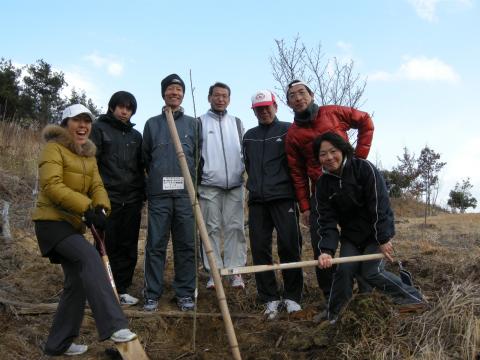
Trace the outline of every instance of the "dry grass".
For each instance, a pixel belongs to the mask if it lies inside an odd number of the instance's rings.
[[[317,286],[313,269],[305,269],[304,310],[300,316],[289,316],[284,312],[276,322],[247,318],[233,319],[243,358],[248,359],[400,359],[460,359],[477,360],[480,349],[480,214],[440,214],[428,218],[427,226],[423,225],[423,218],[416,218],[412,214],[422,215],[423,207],[415,204],[394,202],[397,218],[397,234],[394,240],[397,256],[414,275],[414,280],[432,305],[424,314],[399,314],[388,298],[376,292],[368,295],[356,296],[345,310],[337,325],[332,327],[325,323],[318,324],[312,321],[314,315],[325,308],[325,302]],[[30,219],[36,171],[36,161],[40,147],[37,140],[37,131],[16,128],[12,124],[0,123],[0,199],[11,201],[11,221],[14,243],[2,245],[2,256],[0,260],[0,294],[13,300],[35,303],[57,302],[62,286],[61,269],[40,258]],[[192,319],[150,317],[130,318],[130,325],[139,335],[152,359],[225,359],[231,357],[222,320],[218,317],[197,319],[196,352],[192,353],[192,331],[193,323]],[[0,352],[5,359],[47,359],[40,351],[51,322],[52,315],[20,316],[13,310],[0,304],[0,320],[2,324],[2,336],[0,340]],[[256,289],[253,275],[246,275],[246,291],[235,291],[224,282],[229,308],[232,313],[260,314],[263,308],[256,303]],[[105,352],[110,345],[106,343],[97,343],[94,320],[88,315],[83,323],[79,341],[89,343],[91,347],[85,359],[109,359]],[[203,288],[208,276],[200,270],[198,307],[200,312],[219,312],[215,294]],[[172,281],[173,275],[172,251],[170,245],[167,263],[165,293],[159,304],[163,311],[174,310]],[[139,259],[131,291],[133,295],[140,297],[143,284],[143,251],[146,234],[145,219],[140,234]],[[312,259],[312,254],[308,233],[302,228],[304,240],[303,259]],[[391,264],[390,269],[395,272],[399,269]]]
[[[337,335],[343,342],[338,346],[344,358],[351,359],[441,359],[456,359],[475,360],[480,346],[480,285],[468,282],[453,284],[447,289],[438,293],[437,298],[431,301],[432,307],[422,314],[405,317],[397,315],[388,304],[390,300],[377,297],[357,298],[346,310],[337,330]]]
[[[31,226],[30,218],[32,207],[35,201],[34,196],[36,191],[37,177],[37,161],[41,146],[39,140],[40,131],[38,129],[22,128],[11,122],[0,122],[0,200],[7,201],[10,203],[11,223],[11,227],[23,228]],[[0,209],[4,205],[0,202]]]
[[[0,123],[0,150],[2,155],[0,157],[0,168],[4,170],[12,173],[31,184],[33,184],[36,177],[37,167],[37,160],[40,149],[39,135],[40,131],[37,129],[23,128],[18,126],[14,123],[4,121]]]

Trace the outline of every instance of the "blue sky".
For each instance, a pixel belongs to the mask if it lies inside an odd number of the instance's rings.
[[[105,110],[110,95],[117,90],[128,90],[136,96],[140,107],[133,119],[141,132],[146,119],[160,113],[163,102],[160,91],[160,80],[170,73],[176,72],[188,83],[184,104],[186,112],[193,115],[193,105],[189,82],[189,70],[192,70],[197,116],[208,110],[207,88],[216,81],[226,82],[233,89],[229,111],[242,119],[247,130],[257,124],[250,107],[250,96],[258,89],[274,89],[276,85],[272,76],[269,58],[275,51],[275,38],[290,41],[298,34],[307,47],[314,47],[320,42],[326,58],[352,59],[355,63],[354,70],[367,80],[362,109],[373,114],[376,128],[370,160],[388,169],[397,164],[397,158],[406,147],[417,155],[426,144],[439,153],[447,164],[441,174],[440,203],[445,204],[449,192],[458,181],[469,176],[474,185],[473,194],[480,201],[480,79],[479,63],[480,53],[480,14],[477,0],[444,0],[282,1],[150,1],[99,1],[87,0],[79,2],[45,0],[41,1],[11,0],[2,3],[0,28],[2,35],[0,56],[20,65],[33,63],[42,58],[56,69],[64,72],[68,84],[82,90]],[[278,115],[281,120],[292,121],[292,116],[288,108],[281,104]]]

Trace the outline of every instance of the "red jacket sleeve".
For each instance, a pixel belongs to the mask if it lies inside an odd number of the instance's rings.
[[[346,132],[350,129],[358,129],[357,143],[355,150],[355,157],[366,159],[369,153],[373,137],[374,127],[373,121],[368,113],[353,108],[345,107],[341,107],[340,115],[340,121],[344,131]]]
[[[309,182],[306,165],[306,160],[299,150],[295,143],[294,137],[288,131],[286,138],[286,149],[287,159],[295,191],[296,197],[300,207],[300,211],[303,212],[310,209],[309,198],[310,200],[310,195]]]

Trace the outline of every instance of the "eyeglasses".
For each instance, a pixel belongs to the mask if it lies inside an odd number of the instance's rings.
[[[293,92],[289,92],[288,95],[288,99],[291,100],[295,99],[297,96],[304,97],[308,94],[310,94],[307,91],[302,89],[302,90],[297,91]]]

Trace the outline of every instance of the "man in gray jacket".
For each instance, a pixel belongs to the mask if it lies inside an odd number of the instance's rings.
[[[146,122],[144,130],[143,153],[147,174],[148,222],[148,231],[145,249],[144,272],[145,270],[144,311],[155,311],[158,307],[158,301],[163,292],[163,274],[165,265],[166,251],[171,232],[173,245],[175,276],[173,284],[179,308],[183,311],[194,310],[193,296],[195,289],[195,244],[194,240],[195,224],[191,203],[169,131],[164,107],[161,114],[151,118]],[[201,126],[198,119],[185,115],[181,105],[184,95],[185,85],[182,79],[176,74],[171,74],[161,81],[161,87],[165,105],[171,108],[183,149],[193,182],[196,182],[196,167],[198,163],[201,146]]]
[[[211,108],[208,112],[200,117],[203,135],[202,158],[203,166],[201,184],[198,189],[200,204],[208,233],[217,263],[218,268],[244,266],[246,262],[246,243],[244,231],[244,191],[243,182],[244,165],[241,145],[243,133],[243,125],[239,119],[227,113],[231,92],[229,86],[223,83],[218,82],[210,87],[208,97]],[[243,289],[245,286],[241,275],[233,275],[230,283],[234,287]],[[201,249],[205,268],[209,271],[210,267],[208,263],[204,249]],[[221,238],[223,234],[224,244],[224,258],[221,257]],[[207,283],[207,288],[212,289],[214,284],[211,276]]]

